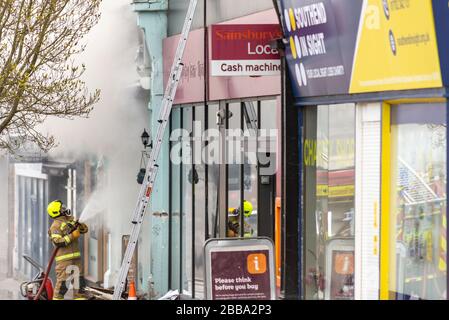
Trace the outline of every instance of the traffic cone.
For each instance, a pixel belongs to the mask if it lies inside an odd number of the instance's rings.
[[[129,289],[128,300],[137,300],[135,285],[134,281],[131,281],[129,285]]]

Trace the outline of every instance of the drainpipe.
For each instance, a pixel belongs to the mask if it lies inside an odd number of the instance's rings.
[[[151,136],[154,137],[159,124],[157,121],[161,108],[164,93],[163,72],[163,41],[167,36],[167,22],[168,0],[134,0],[132,4],[133,10],[137,13],[138,19],[137,24],[145,32],[145,40],[151,65],[150,80],[150,99],[148,107],[150,112],[150,117],[149,121],[151,130]],[[164,138],[160,153],[158,162],[159,168],[158,176],[155,182],[149,209],[147,214],[152,220],[151,225],[154,220],[152,213],[157,212],[168,212],[169,210],[169,178],[169,148],[168,131]],[[165,280],[169,270],[165,270],[166,274],[158,274],[158,270],[165,269],[156,267],[153,262],[162,263],[165,257],[157,256],[151,257],[153,253],[149,248],[151,265],[148,276],[153,274],[154,284],[157,290],[165,291],[167,285]],[[142,239],[142,241],[149,241],[159,243],[161,239]],[[152,226],[150,226],[149,234],[153,237],[156,237],[152,231]],[[164,237],[167,235],[163,232],[157,237]],[[144,281],[143,286],[149,284]],[[156,251],[153,255],[158,255]],[[146,269],[143,273],[147,273]]]

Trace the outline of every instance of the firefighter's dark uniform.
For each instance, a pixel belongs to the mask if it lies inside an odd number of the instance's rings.
[[[79,241],[71,232],[76,223],[72,217],[62,216],[58,216],[54,221],[49,230],[49,235],[53,244],[59,248],[58,252],[55,259],[56,263],[56,284],[54,290],[54,300],[63,300],[64,296],[68,289],[66,285],[66,281],[78,267],[79,272],[79,283],[80,287],[73,289],[74,299],[84,299],[84,281],[82,269],[81,258],[79,247]],[[82,234],[88,232],[88,227],[84,224],[79,224],[78,230]],[[76,277],[76,272],[72,275]]]
[[[238,215],[233,216],[229,215],[228,218],[228,237],[237,237],[240,233],[240,216]],[[254,231],[251,226],[250,224],[245,221],[244,222],[244,237],[250,237],[253,235]]]
[[[229,208],[228,217],[228,228],[227,237],[238,237],[240,233],[240,208],[234,209],[236,208]],[[247,221],[247,220],[251,215],[253,211],[253,206],[249,201],[245,200],[244,203],[244,237],[253,237],[254,231],[251,226]]]

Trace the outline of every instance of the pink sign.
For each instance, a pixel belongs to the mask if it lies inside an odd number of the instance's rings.
[[[212,27],[207,29],[208,43],[209,45],[207,49],[209,61],[205,61],[204,53],[205,45],[205,29],[198,29],[190,32],[185,52],[183,58],[183,62],[185,66],[180,84],[177,91],[174,104],[204,103],[205,95],[209,101],[215,101],[229,99],[269,96],[278,96],[281,92],[281,81],[279,71],[275,75],[265,76],[258,75],[242,76],[212,76]],[[263,24],[275,25],[279,23],[278,18],[274,9],[270,9],[247,16],[224,22],[220,25],[226,26],[243,25],[251,24],[257,27]],[[163,40],[164,89],[168,78],[180,36],[176,35]],[[208,89],[205,93],[205,71],[208,82]],[[266,61],[277,61],[272,59]]]
[[[213,25],[211,30],[212,46],[211,76],[271,76],[280,74],[280,55],[277,49],[271,47],[270,43],[274,40],[282,37],[282,33],[279,24],[222,24],[220,25]]]
[[[204,37],[205,29],[200,29],[190,32],[183,58],[183,62],[184,66],[180,82],[177,91],[175,99],[175,104],[183,104],[204,101],[205,70],[204,47]],[[164,82],[164,89],[165,87],[170,73],[178,43],[180,39],[179,35],[164,39],[163,44],[164,60],[163,58]]]

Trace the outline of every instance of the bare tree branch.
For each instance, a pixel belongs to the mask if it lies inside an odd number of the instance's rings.
[[[81,78],[85,70],[85,65],[78,66],[74,62],[76,56],[84,51],[83,39],[100,18],[99,7],[101,0],[0,0],[0,147],[12,151],[26,141],[34,141],[42,150],[47,150],[55,145],[54,137],[41,135],[35,128],[50,116],[72,119],[76,117],[87,117],[95,104],[99,99],[99,90],[90,94]]]

